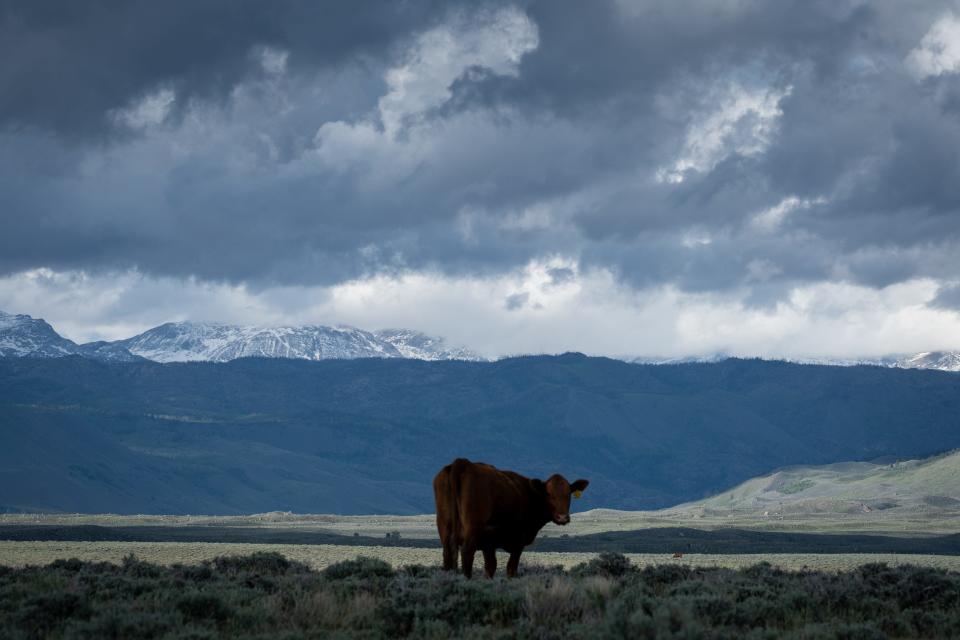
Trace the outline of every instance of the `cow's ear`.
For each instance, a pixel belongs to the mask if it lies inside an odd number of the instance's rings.
[[[589,484],[589,481],[585,479],[579,479],[570,485],[571,492],[578,497],[580,493],[586,489]]]

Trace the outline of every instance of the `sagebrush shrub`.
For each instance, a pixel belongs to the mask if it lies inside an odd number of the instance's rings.
[[[587,602],[583,593],[577,589],[569,578],[563,577],[557,577],[545,582],[537,581],[529,581],[527,586],[523,610],[530,622],[535,626],[551,628],[565,625],[581,619],[587,606]]]
[[[0,637],[7,638],[353,638],[710,638],[714,639],[811,638],[960,638],[960,573],[906,566],[869,565],[850,572],[784,572],[764,564],[744,570],[694,569],[676,562],[637,570],[622,556],[608,553],[570,571],[534,568],[515,579],[466,578],[434,567],[411,566],[397,571],[381,560],[359,557],[318,572],[276,554],[255,554],[250,556],[221,558],[196,566],[157,566],[127,557],[120,565],[64,560],[46,566],[0,570]]]
[[[49,566],[54,569],[74,573],[80,571],[85,566],[84,562],[76,558],[72,558],[68,559],[59,559],[52,562]],[[0,567],[0,575],[9,569],[5,567]]]
[[[28,598],[17,613],[16,619],[20,626],[32,633],[40,636],[44,635],[70,618],[85,619],[89,617],[92,612],[87,602],[77,594],[59,591],[46,594],[38,594]]]
[[[221,556],[205,563],[219,573],[227,575],[233,575],[245,572],[272,576],[281,575],[290,571],[296,571],[301,572],[309,569],[304,564],[291,561],[278,552],[257,552],[246,556]]]
[[[131,554],[124,557],[122,561],[122,570],[126,575],[137,578],[157,578],[161,573],[161,568],[157,565],[142,561]]]
[[[629,573],[634,570],[631,561],[625,555],[613,552],[603,552],[596,558],[576,566],[572,570],[573,575],[581,577],[598,575],[612,577],[620,577]]]
[[[232,612],[229,606],[225,603],[220,595],[200,592],[196,593],[189,593],[181,597],[176,603],[176,608],[186,618],[192,620],[205,620],[222,621],[227,619]]]
[[[340,580],[349,578],[366,579],[379,577],[384,578],[392,577],[395,572],[390,564],[382,560],[363,556],[359,556],[355,559],[338,562],[326,568],[323,574],[330,580]]]

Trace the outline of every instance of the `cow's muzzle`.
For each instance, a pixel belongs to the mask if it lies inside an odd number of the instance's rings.
[[[570,515],[559,515],[554,518],[554,523],[561,525],[567,525],[570,521]]]

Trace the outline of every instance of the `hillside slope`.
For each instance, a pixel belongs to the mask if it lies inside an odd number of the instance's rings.
[[[778,470],[773,473],[751,479],[729,490],[707,499],[678,506],[672,512],[700,513],[710,516],[729,514],[773,517],[804,515],[849,514],[880,512],[889,517],[923,513],[929,514],[960,512],[960,450],[923,459],[892,462],[847,462],[818,466],[796,466]]]
[[[121,344],[108,342],[96,342],[80,345],[61,336],[44,319],[35,319],[27,315],[14,315],[0,311],[0,358],[22,357],[37,358],[55,358],[73,355],[78,355],[97,360],[117,362],[124,361],[134,361],[142,359],[128,351]]]
[[[13,512],[42,510],[133,513],[252,513],[278,510],[305,513],[425,513],[434,510],[430,481],[442,465],[460,455],[544,478],[555,472],[592,480],[577,508],[652,509],[701,498],[780,467],[886,456],[925,456],[960,445],[960,376],[939,372],[862,367],[843,368],[738,360],[709,364],[647,366],[569,354],[555,357],[525,357],[485,363],[451,361],[242,359],[227,363],[104,363],[78,358],[0,360],[0,505]]]

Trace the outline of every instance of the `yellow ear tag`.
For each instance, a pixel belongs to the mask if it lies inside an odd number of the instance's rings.
[[[579,498],[582,496],[582,492],[580,491],[574,491],[571,495],[575,498]]]

